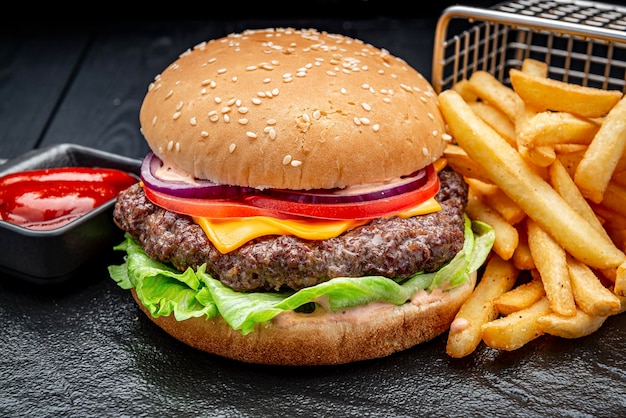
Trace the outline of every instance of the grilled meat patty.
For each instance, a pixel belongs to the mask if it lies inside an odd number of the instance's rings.
[[[291,236],[268,236],[257,238],[226,254],[220,253],[208,239],[203,231],[190,217],[167,211],[149,202],[138,184],[119,194],[114,211],[114,220],[121,229],[129,233],[142,245],[149,257],[162,262],[171,264],[181,271],[190,266],[194,268],[206,263],[206,271],[226,285],[237,291],[265,291],[289,288],[296,290],[307,287],[338,277],[360,277],[370,275],[380,275],[392,278],[405,278],[419,271],[436,271],[460,251],[464,241],[464,209],[467,202],[467,186],[461,175],[449,169],[440,172],[441,187],[436,197],[443,209],[431,214],[405,219],[399,217],[381,218],[327,240],[311,241]]]

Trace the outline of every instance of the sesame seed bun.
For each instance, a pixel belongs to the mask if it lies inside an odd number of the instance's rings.
[[[310,30],[283,29],[250,30],[198,45],[184,53],[152,82],[139,112],[142,131],[151,149],[167,164],[197,178],[208,179],[218,183],[261,188],[267,187],[293,189],[332,188],[384,180],[409,174],[433,162],[443,154],[445,128],[433,88],[423,76],[404,61],[383,50],[348,37]]]
[[[461,305],[473,291],[477,277],[473,272],[469,279],[461,285],[445,292],[438,290],[430,294],[424,292],[416,296],[413,303],[409,302],[399,306],[374,302],[369,306],[347,309],[336,314],[299,314],[287,312],[266,323],[258,325],[254,332],[246,335],[233,329],[219,316],[211,319],[193,318],[178,322],[173,315],[154,317],[137,298],[134,288],[132,293],[138,305],[154,323],[178,340],[196,349],[235,360],[251,363],[272,365],[301,366],[336,365],[384,357],[433,339],[447,331]]]

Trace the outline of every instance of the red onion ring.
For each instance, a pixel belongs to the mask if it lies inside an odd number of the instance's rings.
[[[300,191],[284,189],[270,189],[260,190],[252,188],[219,184],[207,180],[195,179],[194,183],[161,179],[155,174],[163,162],[151,151],[143,160],[140,173],[141,179],[150,189],[177,197],[185,198],[222,199],[236,200],[251,195],[265,196],[279,200],[312,204],[336,204],[374,201],[391,197],[413,191],[425,185],[428,180],[427,168],[423,168],[409,175],[386,182],[347,187],[347,188],[304,190]]]
[[[334,204],[349,203],[373,201],[383,199],[402,194],[415,190],[423,186],[428,180],[426,168],[424,168],[409,175],[394,179],[387,182],[376,183],[371,185],[365,185],[353,186],[342,189],[320,189],[295,192],[291,190],[281,189],[269,189],[261,191],[258,193],[278,199],[302,203],[323,204]]]
[[[242,196],[247,188],[214,183],[208,180],[198,179],[194,179],[194,183],[180,181],[164,180],[154,175],[163,162],[152,152],[149,152],[142,162],[140,173],[141,180],[151,189],[160,192],[183,198],[235,199]]]

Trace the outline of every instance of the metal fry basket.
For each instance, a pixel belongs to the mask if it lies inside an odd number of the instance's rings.
[[[524,58],[531,58],[548,63],[548,77],[585,86],[626,91],[626,7],[592,1],[562,0],[541,1],[535,0],[521,0],[500,3],[488,9],[463,6],[451,6],[444,10],[437,24],[433,57],[432,82],[437,93],[447,89],[460,80],[469,78],[474,71],[486,70],[505,84],[510,85],[508,74],[510,68],[520,68]]]

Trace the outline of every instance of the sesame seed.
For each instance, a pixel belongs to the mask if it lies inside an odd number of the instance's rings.
[[[267,84],[271,82],[271,78],[267,77],[269,78],[265,78],[263,81],[264,84]]]
[[[313,118],[316,120],[320,119],[321,115],[321,111],[318,109],[313,112]]]
[[[173,119],[176,120],[179,118],[180,118],[181,114],[181,112],[175,112],[173,115]]]
[[[179,111],[181,110],[184,104],[182,101],[181,102],[180,101],[176,107],[176,110]]]
[[[371,111],[372,107],[367,103],[363,102],[365,103],[362,103],[362,105],[363,109],[367,111]]]
[[[435,119],[434,115],[432,113],[428,112],[427,114],[430,119],[433,120]]]
[[[326,73],[327,75],[332,76],[336,76],[336,73],[332,71],[328,70]]]
[[[248,138],[255,139],[257,138],[257,134],[253,132],[249,131],[245,133]]]
[[[292,158],[291,155],[288,154],[284,156],[282,161],[283,165],[287,165],[291,162]]]
[[[155,115],[152,120],[152,126],[155,126],[157,121],[157,116]]]
[[[210,79],[206,79],[202,81],[201,84],[202,86],[206,86],[210,84],[211,82],[211,80]]]
[[[433,130],[432,132],[432,136],[436,137],[438,136],[438,132],[437,130]]]
[[[383,101],[386,103],[391,103],[391,99],[389,97],[385,97],[384,99],[383,97]]]
[[[274,125],[278,122],[277,121],[276,119],[269,119],[268,121],[267,119],[267,124],[270,125]]]
[[[176,142],[175,146],[175,150],[176,152],[180,152],[180,143],[178,142]]]
[[[174,93],[173,90],[169,90],[165,97],[165,99],[166,99],[170,98],[173,94]]]
[[[378,124],[374,124],[372,127],[373,131],[378,132],[380,129],[380,125]]]
[[[229,123],[230,121],[230,116],[228,114],[224,114],[223,117],[223,119],[225,123]]]
[[[345,94],[343,95],[347,94],[347,90],[345,88],[341,88],[340,90],[341,94]]]
[[[227,113],[231,111],[231,107],[227,106],[221,108],[221,113],[223,114]]]
[[[205,138],[209,136],[209,133],[206,131],[201,131],[201,136]]]
[[[201,91],[201,95],[205,95],[207,92],[206,88],[202,88]]]
[[[253,71],[257,69],[258,67],[255,65],[251,65],[246,67],[246,71]]]
[[[298,160],[292,160],[290,164],[291,164],[292,167],[297,167],[302,165],[302,161]]]
[[[452,140],[452,136],[446,133],[442,134],[442,139],[446,141],[450,141]]]
[[[428,101],[429,100],[425,97],[424,96],[420,96],[420,100],[424,103],[427,103]]]
[[[218,74],[222,74],[226,73],[227,69],[226,68],[222,68],[218,70]]]
[[[197,124],[197,122],[196,117],[191,117],[190,119],[190,123],[192,126],[196,126]]]
[[[236,99],[232,98],[233,99],[230,99],[227,103],[228,106],[232,106],[236,103]]]
[[[246,114],[248,112],[248,108],[244,106],[242,106],[237,109],[239,113],[244,114]]]
[[[262,101],[258,98],[252,98],[252,103],[256,105],[258,105],[262,103]]]
[[[229,147],[229,152],[232,153],[233,153],[236,147],[236,144],[235,143],[231,143]]]
[[[215,103],[220,104],[222,101],[223,100],[219,97],[215,97],[214,99]]]
[[[239,124],[246,125],[248,123],[248,119],[244,118],[241,118],[238,120]]]
[[[167,150],[170,151],[172,150],[173,146],[173,141],[170,140],[167,145]]]
[[[276,130],[274,128],[270,128],[269,133],[270,139],[273,140],[276,138]]]
[[[422,151],[423,155],[429,155],[430,152],[429,152],[428,148],[424,147],[423,146]]]
[[[361,125],[361,121],[358,117],[354,117],[353,120],[356,126],[357,124],[357,126]]]
[[[370,119],[363,117],[362,117],[359,119],[362,124],[365,125],[369,125],[371,123]]]

